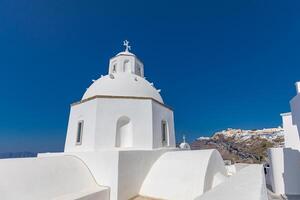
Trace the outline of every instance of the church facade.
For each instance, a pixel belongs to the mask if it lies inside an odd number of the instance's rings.
[[[153,83],[148,82],[144,76],[145,72],[143,63],[131,52],[127,41],[124,41],[125,50],[109,60],[108,75],[102,76],[93,82],[83,95],[81,100],[72,104],[70,113],[64,152],[56,153],[40,153],[37,158],[12,159],[0,160],[0,200],[14,200],[18,199],[27,200],[53,199],[66,200],[120,200],[137,199],[141,196],[153,199],[184,200],[211,200],[226,199],[263,200],[267,199],[265,180],[261,165],[250,165],[241,169],[234,166],[226,167],[220,153],[216,150],[212,149],[192,151],[185,139],[177,149],[175,139],[174,117],[172,109],[164,103],[159,91],[155,88]],[[243,182],[243,187],[238,186]]]
[[[104,149],[121,148],[150,149],[165,147],[175,147],[174,120],[173,112],[171,108],[165,105],[161,96],[153,84],[147,81],[144,76],[144,68],[143,64],[134,54],[130,53],[127,45],[124,52],[119,53],[114,57],[110,59],[108,72],[109,74],[101,77],[92,84],[84,94],[81,101],[71,105],[71,109],[65,147],[65,152],[84,151],[92,151]]]

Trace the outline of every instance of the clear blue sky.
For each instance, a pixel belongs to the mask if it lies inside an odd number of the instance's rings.
[[[63,150],[70,106],[72,102],[80,100],[86,88],[91,84],[91,80],[107,73],[108,59],[123,49],[121,45],[124,39],[130,40],[133,52],[144,62],[146,77],[159,88],[166,104],[174,108],[178,139],[184,132],[190,141],[199,136],[211,135],[215,131],[229,127],[251,129],[269,127],[276,127],[281,124],[280,113],[289,111],[289,101],[295,94],[294,82],[300,79],[300,1],[265,0],[243,0],[171,1],[110,1],[90,1],[1,0],[0,5],[0,134],[0,152],[9,151],[59,151]]]

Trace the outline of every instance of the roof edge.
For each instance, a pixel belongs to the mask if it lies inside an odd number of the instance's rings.
[[[173,111],[173,108],[169,107],[171,106],[166,105],[163,103],[162,103],[155,99],[150,97],[145,97],[129,96],[118,96],[102,95],[97,95],[90,97],[77,102],[71,104],[71,107],[77,105],[81,104],[88,101],[100,98],[117,99],[134,99],[147,100],[151,100],[168,109],[172,111]]]

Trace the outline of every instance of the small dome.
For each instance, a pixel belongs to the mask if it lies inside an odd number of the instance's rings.
[[[83,96],[82,100],[98,95],[113,96],[139,97],[144,97],[153,98],[163,104],[163,99],[159,93],[146,79],[134,74],[128,73],[114,73],[102,77],[95,81],[87,90]]]
[[[185,135],[183,135],[183,141],[179,146],[180,149],[185,150],[190,150],[191,149],[190,146],[186,141]]]
[[[186,150],[190,150],[191,149],[189,144],[185,142],[183,142],[179,145],[180,149]]]

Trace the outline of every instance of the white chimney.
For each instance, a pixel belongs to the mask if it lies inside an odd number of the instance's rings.
[[[299,94],[300,92],[300,81],[299,81],[295,83],[296,87],[297,94]]]

